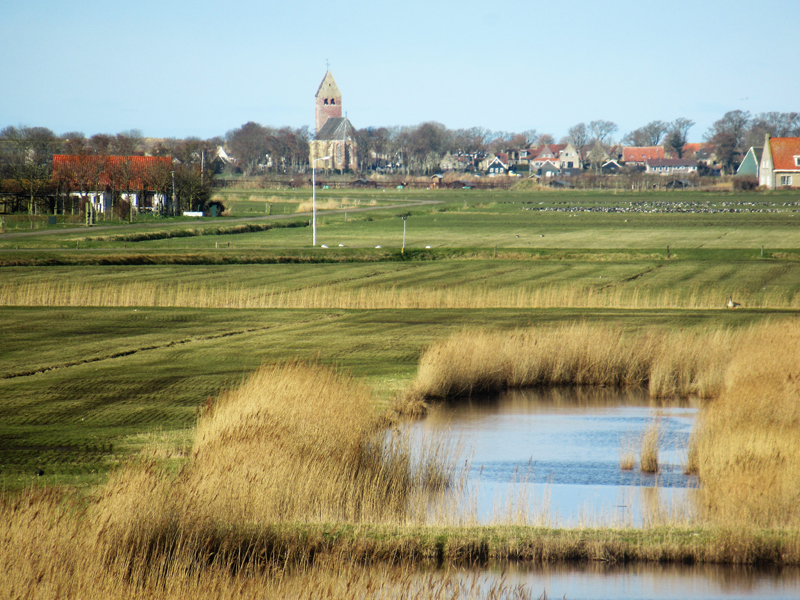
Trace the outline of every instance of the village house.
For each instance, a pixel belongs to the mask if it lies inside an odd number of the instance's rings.
[[[534,157],[531,163],[531,170],[535,171],[541,168],[547,162],[554,164],[558,164],[561,151],[566,148],[566,144],[551,144],[547,145],[543,145],[533,150]]]
[[[665,159],[665,151],[663,146],[637,147],[629,146],[631,147],[624,147],[622,153],[622,161],[628,165],[636,165],[641,166],[645,165],[647,161]]]
[[[736,174],[738,176],[749,176],[758,178],[760,164],[763,153],[763,147],[761,146],[756,147],[751,146],[748,150],[738,168]]]
[[[85,198],[91,202],[95,211],[102,213],[112,209],[115,197],[131,202],[131,206],[141,211],[160,211],[165,204],[167,191],[171,183],[172,159],[168,157],[72,155],[53,155],[52,177],[61,190],[74,197]]]
[[[558,154],[559,166],[563,169],[575,169],[579,170],[583,168],[583,161],[580,154],[571,142],[569,142],[560,149]]]
[[[761,160],[759,167],[759,185],[764,186],[768,189],[776,189],[786,187],[800,187],[800,137],[772,138],[766,134]]]
[[[509,168],[508,164],[504,162],[500,156],[494,156],[491,160],[487,165],[485,171],[491,176],[501,175],[505,175],[509,173]]]
[[[668,176],[669,175],[686,175],[697,172],[698,164],[696,160],[674,159],[654,159],[646,161],[646,173]]]

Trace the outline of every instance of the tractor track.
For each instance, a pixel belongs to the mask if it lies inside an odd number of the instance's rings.
[[[231,331],[215,334],[178,340],[116,352],[109,355],[89,358],[83,360],[45,366],[30,370],[3,374],[0,378],[5,380],[38,375],[54,371],[76,367],[134,355],[146,352],[214,340],[260,332],[319,321],[341,316],[340,313],[312,319],[301,320],[285,325],[274,325]]]

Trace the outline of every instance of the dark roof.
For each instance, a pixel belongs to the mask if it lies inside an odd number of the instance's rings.
[[[346,133],[348,138],[352,137],[351,133],[356,130],[346,117],[332,117],[327,119],[315,138],[317,140],[340,140],[344,139]]]

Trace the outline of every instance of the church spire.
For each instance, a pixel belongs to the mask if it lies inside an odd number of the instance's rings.
[[[330,71],[327,71],[317,91],[315,98],[315,123],[317,134],[329,118],[342,117],[342,95]]]

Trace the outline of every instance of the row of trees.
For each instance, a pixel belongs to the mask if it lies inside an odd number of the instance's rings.
[[[0,132],[0,193],[4,198],[7,211],[33,214],[59,211],[75,213],[86,200],[90,192],[110,192],[113,206],[126,206],[118,200],[125,194],[137,193],[141,199],[146,189],[167,196],[171,213],[205,206],[210,200],[213,173],[202,170],[202,156],[194,153],[198,147],[203,151],[217,147],[213,140],[203,141],[192,139],[166,142],[172,147],[156,147],[155,152],[163,156],[182,156],[182,161],[158,161],[142,166],[129,159],[113,161],[100,159],[110,156],[130,157],[142,153],[142,135],[135,131],[120,133],[115,136],[100,134],[87,138],[79,133],[72,132],[58,136],[46,127],[7,127]],[[98,160],[74,161],[69,167],[54,172],[53,157],[57,154],[98,157]]]
[[[168,139],[149,145],[137,129],[115,134],[95,134],[88,138],[78,131],[58,135],[44,127],[7,127],[0,132],[0,194],[11,195],[15,210],[36,211],[52,193],[52,158],[54,154],[112,156],[129,156],[146,152],[151,155],[173,157],[175,164],[177,194],[182,198],[198,199],[197,186],[209,186],[218,147],[225,145],[238,162],[230,168],[249,176],[264,173],[282,174],[303,173],[308,169],[309,141],[313,138],[309,128],[275,128],[249,122],[221,137],[204,140],[198,138]],[[556,142],[552,135],[531,129],[519,132],[493,131],[484,128],[450,129],[438,122],[426,122],[415,126],[369,127],[353,131],[363,170],[388,169],[418,174],[430,174],[439,170],[445,154],[474,156],[535,147]],[[703,137],[723,168],[731,172],[751,145],[762,145],[765,133],[777,137],[800,136],[800,114],[792,112],[768,112],[752,115],[748,111],[735,110],[727,113],[710,127]],[[636,146],[663,145],[680,158],[694,122],[685,117],[671,121],[654,120],[624,135],[621,144]],[[580,151],[586,153],[598,144],[606,148],[612,144],[619,127],[612,121],[597,120],[573,125],[559,143],[571,142]]]

